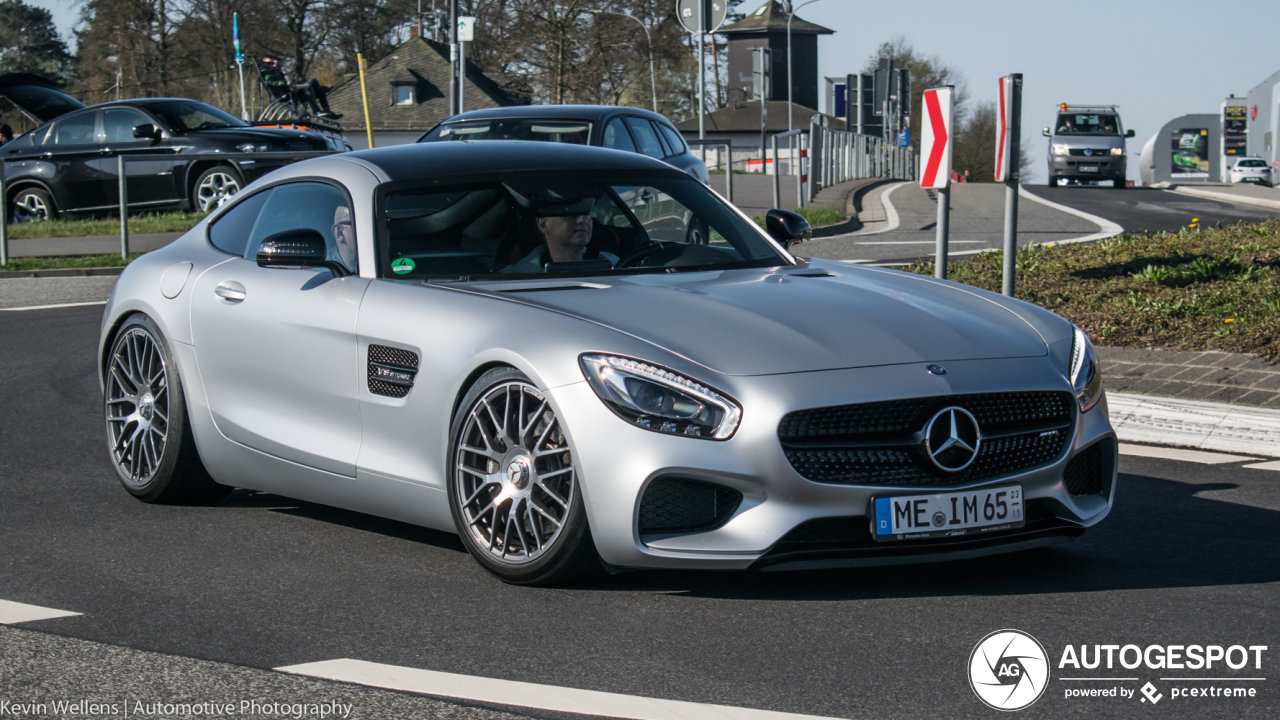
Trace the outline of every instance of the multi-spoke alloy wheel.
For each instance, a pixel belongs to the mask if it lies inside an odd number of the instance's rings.
[[[14,223],[30,222],[54,219],[56,214],[51,207],[51,202],[47,194],[42,190],[35,188],[31,188],[19,192],[14,198],[11,216]]]
[[[188,418],[182,384],[161,330],[152,319],[144,315],[134,315],[125,320],[117,332],[103,361],[104,381],[104,412],[110,458],[124,487],[137,498],[149,502],[214,501],[224,496],[234,488],[216,483],[206,471],[200,459]]]
[[[122,476],[140,487],[146,485],[156,472],[165,450],[169,427],[169,393],[167,369],[155,339],[142,327],[133,327],[123,334],[111,358],[107,376],[107,420],[113,458]]]
[[[562,422],[544,395],[524,376],[513,369],[500,369],[482,375],[462,404],[452,431],[450,496],[453,515],[466,545],[481,564],[505,581],[526,584],[551,584],[578,577],[599,565],[587,526],[574,459]]]
[[[210,211],[219,207],[238,192],[241,188],[239,180],[227,168],[215,167],[202,174],[198,180],[195,193],[195,205],[202,211]]]

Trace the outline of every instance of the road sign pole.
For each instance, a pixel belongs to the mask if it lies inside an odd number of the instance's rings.
[[[953,86],[945,86],[926,90],[923,95],[923,115],[921,131],[921,155],[926,159],[920,181],[920,188],[937,190],[937,206],[935,276],[944,280],[947,274],[949,227],[949,188],[951,180],[953,121]]]
[[[698,110],[699,120],[698,124],[700,140],[705,139],[705,115],[706,111],[705,102],[706,85],[704,40],[707,25],[706,8],[706,2],[699,2],[697,6],[697,27],[698,79],[699,83],[698,94],[699,109]],[[705,147],[702,151],[703,160],[705,164]]]
[[[8,252],[8,236],[7,232],[8,216],[8,210],[6,178],[6,169],[3,159],[0,159],[0,265],[7,265],[9,261]]]
[[[117,157],[119,196],[121,251],[122,261],[127,262],[129,251],[128,204],[126,165],[125,153],[121,152]]]
[[[458,85],[458,113],[465,112],[465,90],[466,68],[465,48],[466,42],[460,40],[458,44],[459,48],[459,53],[458,66],[459,70]]]
[[[450,70],[449,93],[449,116],[457,115],[457,58],[458,54],[457,39],[457,0],[448,0],[449,4],[450,30]]]
[[[937,192],[937,201],[938,207],[936,225],[936,242],[935,277],[946,280],[947,274],[949,231],[949,188],[939,188]]]
[[[1022,73],[1015,73],[1002,79],[1001,103],[1007,103],[1007,147],[1004,159],[1006,174],[1004,244],[1002,295],[1013,297],[1015,293],[1017,238],[1018,199],[1020,179],[1019,169],[1020,149],[1020,129]]]

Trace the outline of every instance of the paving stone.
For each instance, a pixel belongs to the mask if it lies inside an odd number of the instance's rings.
[[[1122,374],[1129,377],[1146,377],[1156,370],[1164,366],[1145,364],[1138,365],[1126,364],[1122,366],[1123,369]]]
[[[1164,381],[1156,379],[1143,378],[1135,381],[1129,387],[1128,392],[1139,394],[1145,394],[1166,395],[1166,393],[1155,392],[1157,388],[1170,384]]]
[[[1251,390],[1246,394],[1235,400],[1231,403],[1240,405],[1261,406],[1275,399],[1280,398],[1280,394],[1268,391]]]
[[[1208,402],[1229,403],[1234,403],[1240,398],[1250,393],[1247,388],[1239,387],[1219,387],[1208,394],[1201,397],[1200,400]]]
[[[1254,370],[1244,370],[1235,372],[1232,376],[1221,381],[1223,384],[1238,387],[1248,388],[1256,386],[1259,382],[1266,380],[1272,376],[1270,374]]]
[[[1222,386],[1205,384],[1187,384],[1174,382],[1165,384],[1169,385],[1176,383],[1180,386],[1186,386],[1175,391],[1171,388],[1158,388],[1154,394],[1192,400],[1199,400],[1217,390]]]
[[[1280,394],[1277,394],[1275,397],[1268,401],[1262,403],[1261,407],[1272,408],[1280,408]]]
[[[1180,372],[1173,375],[1170,379],[1185,382],[1196,382],[1209,375],[1221,371],[1215,368],[1205,367],[1186,367]]]
[[[1161,365],[1156,367],[1145,375],[1154,379],[1170,379],[1187,369],[1179,365]]]
[[[1196,382],[1210,384],[1226,384],[1234,377],[1241,372],[1230,368],[1219,368],[1201,377]]]
[[[1171,351],[1163,354],[1168,357],[1161,361],[1171,364],[1175,364],[1191,366],[1208,366],[1210,362],[1218,358],[1217,354],[1213,353],[1198,351]]]
[[[1261,379],[1251,386],[1255,389],[1274,391],[1280,391],[1280,373],[1265,373]]]
[[[1254,370],[1264,372],[1280,372],[1280,366],[1274,365],[1270,360],[1253,356],[1242,356],[1239,362],[1231,367],[1243,370]]]
[[[1239,356],[1234,354],[1226,353],[1218,353],[1206,353],[1206,356],[1211,354],[1219,356],[1215,358],[1204,357],[1197,361],[1201,364],[1206,364],[1213,367],[1226,368],[1234,367],[1239,361]],[[1210,362],[1204,363],[1205,359]]]
[[[1113,362],[1136,363],[1148,362],[1150,357],[1157,352],[1149,349],[1106,347],[1098,347],[1098,352],[1100,357],[1105,362]]]

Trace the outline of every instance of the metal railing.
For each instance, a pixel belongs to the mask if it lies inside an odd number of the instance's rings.
[[[845,181],[862,178],[881,178],[907,180],[917,180],[919,169],[919,155],[908,148],[900,147],[876,137],[827,128],[814,123],[810,129],[810,197],[815,196],[819,190]]]
[[[722,147],[724,151],[724,157],[728,160],[725,172],[726,176],[726,198],[731,204],[733,200],[732,144],[726,140],[698,139],[686,141],[688,145],[699,147],[703,150],[702,159],[706,165],[705,148],[715,148],[718,156]]]

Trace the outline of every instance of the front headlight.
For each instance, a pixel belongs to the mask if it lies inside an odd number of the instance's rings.
[[[1110,154],[1114,156],[1119,156],[1124,154],[1124,148],[1110,148]]]
[[[237,146],[236,149],[241,152],[247,153],[258,152],[265,152],[269,150],[268,146],[264,144],[256,145],[252,143],[245,143]]]
[[[1056,144],[1052,146],[1052,153],[1055,155],[1068,155],[1068,147],[1065,145]]]
[[[592,388],[607,406],[622,418],[639,427],[656,432],[708,439],[723,440],[733,436],[741,417],[741,408],[735,401],[693,380],[666,369],[624,357],[587,353],[580,358],[583,372]]]
[[[1074,334],[1071,356],[1070,378],[1082,412],[1086,412],[1095,405],[1102,395],[1102,377],[1095,350],[1091,342],[1082,330],[1076,326]]]

